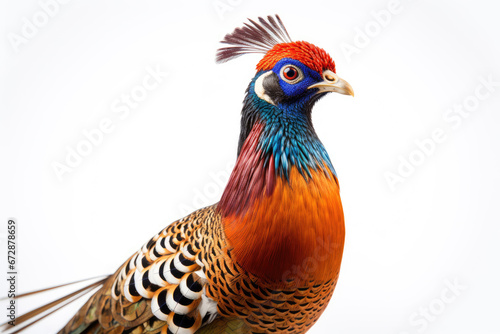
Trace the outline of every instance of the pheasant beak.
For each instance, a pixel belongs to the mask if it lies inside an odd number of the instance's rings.
[[[312,85],[307,88],[309,89],[318,88],[318,93],[335,92],[342,94],[354,96],[354,92],[350,84],[344,80],[340,78],[337,74],[330,70],[325,70],[323,73],[323,81]]]

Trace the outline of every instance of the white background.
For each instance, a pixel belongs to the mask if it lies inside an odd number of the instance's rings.
[[[165,225],[194,209],[218,201],[236,152],[241,102],[260,56],[249,55],[219,66],[214,61],[219,39],[249,18],[279,13],[293,39],[310,41],[326,49],[336,61],[338,74],[354,87],[356,98],[331,94],[316,105],[313,118],[318,134],[328,150],[339,175],[346,219],[347,237],[340,280],[331,303],[311,333],[369,333],[373,334],[434,333],[499,333],[499,217],[499,127],[500,85],[481,101],[473,98],[482,78],[500,82],[499,5],[491,1],[445,1],[403,0],[384,28],[379,25],[372,14],[388,8],[390,1],[251,1],[247,0],[195,1],[70,1],[16,49],[8,39],[22,34],[23,26],[42,10],[38,0],[10,1],[3,1],[2,78],[0,121],[1,163],[0,206],[2,249],[4,254],[7,217],[18,219],[18,291],[23,292],[113,272],[124,260]],[[108,117],[115,126],[80,164],[59,180],[53,168],[54,162],[64,163],[69,149],[75,149],[85,138],[82,131],[96,129]],[[140,86],[149,66],[169,73],[125,119],[113,111],[113,102]],[[438,127],[446,138],[391,190],[385,173],[397,173],[400,158],[423,157],[414,141],[427,140]],[[77,305],[45,321],[28,333],[54,333],[75,313]],[[466,102],[480,102],[460,124],[443,119],[449,109]],[[54,297],[50,296],[18,302],[22,312]],[[457,282],[462,287],[453,294],[446,282]],[[371,33],[368,41],[360,41],[359,30]],[[356,47],[357,53],[348,56],[345,45]],[[0,295],[6,295],[6,281],[1,278]],[[1,270],[6,270],[6,255],[1,255]],[[0,317],[3,323],[5,310],[2,303]]]

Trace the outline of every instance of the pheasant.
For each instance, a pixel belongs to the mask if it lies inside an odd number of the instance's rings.
[[[318,319],[328,304],[338,280],[344,245],[345,227],[337,175],[326,150],[314,130],[311,118],[312,106],[329,91],[354,96],[351,86],[337,75],[334,61],[323,49],[304,41],[292,41],[278,15],[250,21],[226,36],[221,42],[226,45],[217,51],[216,60],[219,64],[248,53],[263,53],[264,57],[257,63],[255,76],[249,83],[243,103],[237,161],[219,203],[194,212],[163,229],[145,244],[112,275],[90,286],[99,289],[59,333],[64,334],[93,333],[160,333],[164,334],[263,333],[306,333]]]

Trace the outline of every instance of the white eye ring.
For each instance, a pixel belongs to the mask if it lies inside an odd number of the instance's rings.
[[[288,83],[293,84],[295,84],[303,80],[304,76],[302,70],[296,66],[291,64],[288,64],[283,66],[280,70],[280,75],[281,79]],[[286,74],[289,74],[284,71],[291,69],[295,71],[295,76],[294,74],[293,78]]]

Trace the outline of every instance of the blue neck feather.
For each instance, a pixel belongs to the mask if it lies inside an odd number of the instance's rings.
[[[272,155],[274,159],[275,169],[277,175],[288,179],[291,168],[295,166],[305,179],[311,178],[311,171],[324,170],[330,170],[336,177],[336,173],[326,150],[314,130],[311,119],[311,109],[317,98],[310,95],[306,95],[292,103],[281,103],[276,106],[272,105],[261,99],[256,95],[254,88],[258,74],[248,87],[242,114],[239,154],[246,138],[256,123],[262,123],[264,127],[259,143],[258,148],[261,152],[266,167]]]

